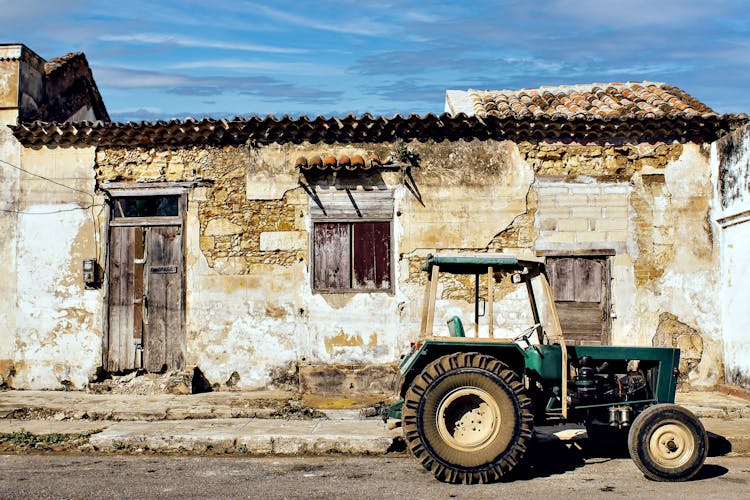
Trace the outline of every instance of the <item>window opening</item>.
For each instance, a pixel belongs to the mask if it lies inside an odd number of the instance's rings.
[[[314,224],[313,249],[313,288],[318,291],[390,291],[392,287],[391,280],[391,233],[390,222],[319,222]]]
[[[165,195],[161,196],[118,197],[113,200],[113,215],[114,219],[125,218],[158,217],[175,217],[179,215],[179,203],[180,195]]]

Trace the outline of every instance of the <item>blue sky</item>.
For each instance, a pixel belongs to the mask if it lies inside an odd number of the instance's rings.
[[[251,2],[226,0],[198,1],[164,1],[0,0],[0,31],[3,43],[22,42],[47,59],[75,51],[85,51],[110,114],[118,121],[212,116],[305,114],[310,116],[372,113],[377,115],[442,113],[445,89],[504,89],[580,83],[653,80],[675,84],[721,113],[750,112],[750,15],[746,0],[679,1],[675,0],[413,1],[340,0]]]

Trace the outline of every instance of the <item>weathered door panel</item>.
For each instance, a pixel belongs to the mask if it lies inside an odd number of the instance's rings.
[[[143,355],[144,368],[150,372],[184,368],[185,352],[185,341],[183,333],[183,301],[182,271],[183,265],[181,228],[176,226],[149,227],[146,241],[147,249],[147,258],[145,267],[146,279],[146,301],[144,310]]]
[[[134,255],[135,251],[135,232],[141,228],[127,227],[112,227],[110,231],[110,246],[109,253],[110,257],[108,290],[109,310],[108,318],[109,322],[107,348],[105,352],[105,366],[108,371],[115,372],[137,368],[134,338],[134,329],[135,319],[134,315],[135,283]]]
[[[561,324],[567,343],[577,345],[600,345],[609,343],[609,281],[608,262],[606,257],[549,257],[547,261],[549,276]]]

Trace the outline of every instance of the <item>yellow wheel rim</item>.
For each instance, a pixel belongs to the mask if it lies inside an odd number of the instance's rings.
[[[650,436],[648,446],[651,455],[655,463],[664,468],[678,468],[686,464],[694,453],[696,448],[695,438],[686,425],[679,422],[674,421],[660,424]]]
[[[437,408],[437,430],[443,441],[455,449],[466,452],[476,451],[485,447],[497,437],[501,424],[501,414],[500,409],[494,398],[487,391],[474,387],[461,387],[449,392],[441,401]]]

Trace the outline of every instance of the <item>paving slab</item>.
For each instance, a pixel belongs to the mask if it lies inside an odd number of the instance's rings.
[[[185,395],[160,394],[154,395],[110,394],[98,394],[75,391],[32,391],[15,390],[0,392],[0,418],[41,418],[133,421],[138,420],[169,420],[231,418],[239,417],[250,418],[270,418],[275,412],[284,411],[285,404],[296,397],[295,393],[288,391],[215,392]]]
[[[400,430],[387,430],[383,421],[363,420],[316,420],[215,419],[209,420],[146,422],[116,422],[91,437],[89,442],[98,450],[107,451],[146,449],[159,452],[189,451],[194,452],[218,451],[222,450],[260,455],[298,455],[336,453],[349,454],[384,454],[392,445],[395,438],[400,435]]]
[[[676,396],[676,403],[685,407],[691,411],[700,418],[727,418],[731,419],[746,418],[750,419],[750,401],[735,396],[712,391],[695,391],[691,392],[679,393]]]
[[[5,419],[0,421],[0,434],[9,434],[24,431],[40,436],[56,434],[72,434],[91,433],[100,431],[106,428],[107,424],[100,421],[88,421],[84,420],[68,421],[40,420],[23,420]]]

